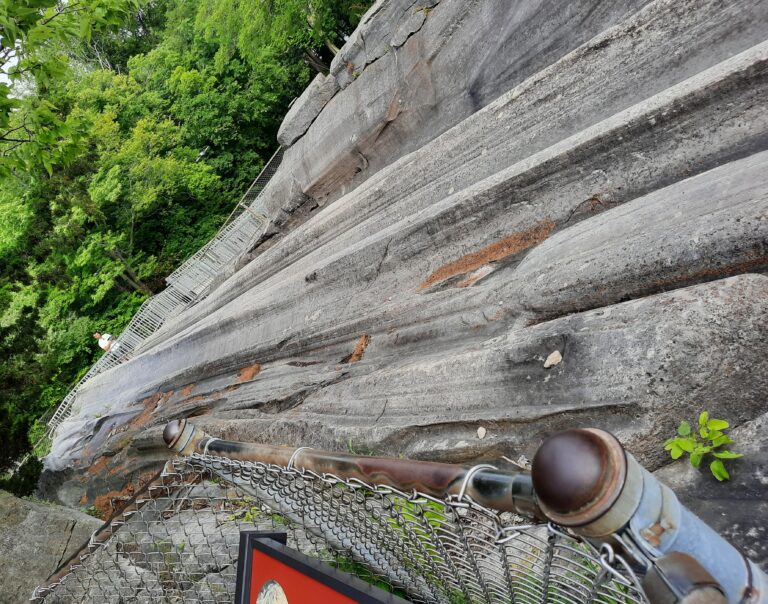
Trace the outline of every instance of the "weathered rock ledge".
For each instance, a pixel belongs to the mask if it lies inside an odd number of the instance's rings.
[[[103,523],[99,520],[83,513],[58,506],[17,498],[0,490],[0,604],[18,604],[27,603],[35,587],[43,582],[76,552]]]
[[[768,4],[747,0],[723,4],[714,0],[542,3],[535,11],[528,3],[390,0],[377,3],[342,50],[328,77],[318,77],[289,112],[279,137],[290,148],[265,193],[273,228],[244,264],[203,301],[165,326],[131,361],[93,379],[79,394],[75,416],[59,428],[41,488],[46,495],[74,506],[128,493],[151,475],[167,456],[159,431],[170,418],[195,416],[203,429],[226,438],[376,451],[461,462],[532,454],[544,437],[561,428],[590,425],[611,430],[652,470],[668,463],[661,445],[678,424],[703,409],[727,418],[745,434],[768,412],[768,275]],[[753,538],[761,523],[753,514],[767,470],[756,452],[752,460],[735,465],[733,484],[716,486],[703,477],[682,498],[765,563],[765,552]],[[732,525],[719,524],[709,511],[728,507]],[[544,360],[558,350],[561,363],[545,368]]]

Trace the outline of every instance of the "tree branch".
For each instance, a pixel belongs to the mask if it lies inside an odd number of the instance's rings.
[[[332,53],[335,57],[340,51],[340,49],[327,38],[324,41],[325,45]]]
[[[0,140],[11,140],[6,137],[14,132],[23,129],[29,134],[29,130],[26,126],[26,118],[24,123],[19,126],[15,127],[8,130],[2,134],[0,134]]]
[[[82,7],[79,2],[75,2],[71,4],[66,6],[60,10],[58,9],[54,14],[40,22],[38,26],[42,25],[46,25],[51,22],[55,19],[63,15],[70,14],[84,10],[86,10],[86,7]]]
[[[147,285],[143,283],[127,261],[117,249],[113,249],[111,250],[107,250],[107,254],[118,260],[123,265],[124,271],[121,275],[126,282],[127,282],[138,291],[150,295],[154,294]]]
[[[147,286],[140,282],[134,280],[125,272],[123,272],[118,275],[122,279],[133,288],[133,290],[152,296],[152,293]]]
[[[24,142],[19,142],[14,145],[8,148],[2,149],[2,151],[0,151],[0,157],[9,155],[11,153],[20,146],[29,141],[22,141]]]

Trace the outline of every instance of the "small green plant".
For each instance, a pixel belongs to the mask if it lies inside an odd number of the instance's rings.
[[[289,522],[284,516],[277,514],[272,514],[271,519],[274,526],[288,526]]]
[[[39,498],[34,495],[30,495],[22,497],[22,499],[38,504],[50,507],[55,507],[55,503],[51,501]]]
[[[677,436],[669,439],[665,442],[664,447],[670,454],[673,459],[678,459],[687,453],[690,457],[690,464],[698,469],[705,456],[710,455],[715,458],[710,462],[709,467],[713,475],[718,481],[729,480],[730,476],[722,460],[741,458],[742,454],[733,452],[723,448],[734,441],[723,432],[730,426],[726,420],[710,418],[708,412],[704,411],[698,416],[698,432],[694,431],[688,421],[682,421],[677,429]]]
[[[259,507],[254,505],[247,508],[244,514],[243,518],[244,522],[254,524],[263,514]]]
[[[92,506],[81,508],[82,512],[90,516],[101,519],[101,515],[99,511],[96,507],[95,505],[90,505]]]
[[[208,481],[212,483],[221,487],[226,487],[227,485],[227,481],[220,476],[216,475],[213,475],[208,478]]]

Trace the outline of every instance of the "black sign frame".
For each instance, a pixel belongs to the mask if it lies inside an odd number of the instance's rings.
[[[287,547],[287,532],[241,531],[240,536],[237,570],[235,604],[251,604],[251,584],[253,564],[253,552],[258,551],[347,597],[361,604],[409,604],[406,600],[367,583],[356,577]],[[313,603],[293,602],[289,604],[317,604]]]

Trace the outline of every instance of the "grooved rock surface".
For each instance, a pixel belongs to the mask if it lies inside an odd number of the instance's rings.
[[[321,104],[308,98],[315,95],[311,87],[297,103],[297,110],[288,115],[280,142],[288,142],[304,129],[302,138],[296,141],[292,153],[303,189],[315,198],[338,197],[340,187],[362,180],[401,155],[415,149],[605,29],[611,27],[644,4],[646,0],[580,0],[564,4],[559,2],[430,0],[393,0],[375,5],[332,64],[330,76],[343,91],[322,105],[322,123],[303,128]]]
[[[101,521],[83,513],[49,504],[44,504],[18,498],[0,490],[0,604],[20,604],[28,601],[35,587],[46,580],[53,572],[85,543],[94,531],[102,525]]]
[[[304,134],[323,108],[339,89],[338,83],[334,77],[318,74],[300,98],[292,104],[278,132],[278,141],[282,146],[289,147]]]
[[[704,409],[745,427],[766,413],[768,389],[768,195],[768,3],[751,0],[655,0],[651,2],[482,2],[389,0],[376,3],[340,53],[328,77],[318,77],[291,109],[279,136],[287,146],[283,163],[263,193],[272,223],[268,234],[207,298],[166,324],[130,361],[93,379],[79,393],[73,417],[59,428],[40,489],[72,506],[130,492],[168,457],[160,435],[166,421],[188,416],[216,437],[318,446],[465,462],[532,455],[543,438],[564,427],[593,426],[611,430],[652,471],[668,462],[661,445],[680,420]],[[753,497],[744,482],[712,488],[721,503]],[[745,517],[738,530],[746,535],[760,523]]]

